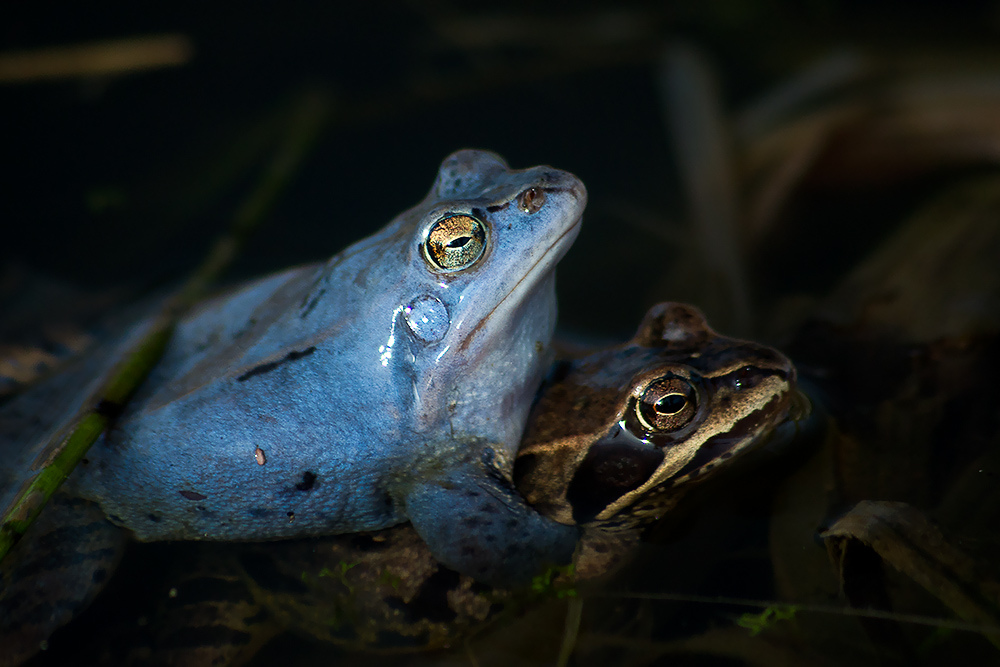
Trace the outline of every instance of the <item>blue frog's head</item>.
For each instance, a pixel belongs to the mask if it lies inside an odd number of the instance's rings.
[[[396,369],[397,379],[408,378],[412,411],[411,428],[417,433],[438,429],[444,418],[456,429],[515,447],[531,400],[549,359],[549,346],[555,322],[554,268],[577,236],[587,193],[581,181],[569,173],[543,166],[513,171],[496,153],[463,149],[444,159],[429,195],[385,231],[396,242],[389,251],[399,253],[390,264],[404,268],[394,278],[396,288],[382,291],[383,297],[378,312],[392,312],[393,322],[384,339],[372,352],[383,367]],[[405,234],[410,243],[397,243]]]

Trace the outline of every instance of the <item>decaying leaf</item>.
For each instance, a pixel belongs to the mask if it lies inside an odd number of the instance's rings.
[[[851,592],[855,587],[854,577],[879,578],[870,568],[878,564],[869,558],[864,562],[871,552],[932,594],[964,620],[983,625],[983,635],[1000,649],[1000,584],[984,566],[950,543],[938,527],[919,511],[904,503],[883,501],[861,501],[822,534],[832,561],[840,575],[842,588],[852,603],[859,598]],[[869,589],[864,591],[870,603],[874,591]]]

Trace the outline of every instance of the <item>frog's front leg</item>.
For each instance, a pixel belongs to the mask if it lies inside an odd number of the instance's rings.
[[[506,588],[525,584],[549,567],[565,565],[571,561],[580,536],[579,527],[557,523],[539,514],[527,504],[501,469],[493,449],[486,446],[479,457],[472,457],[461,465],[440,467],[439,471],[420,475],[421,480],[408,489],[403,501],[413,526],[438,560],[448,567],[493,586]]]

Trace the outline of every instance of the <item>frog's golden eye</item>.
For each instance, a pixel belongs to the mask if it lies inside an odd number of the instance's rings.
[[[696,389],[689,381],[680,377],[670,376],[655,380],[647,385],[635,406],[636,417],[645,429],[656,432],[667,432],[682,428],[692,421],[696,413],[698,396]]]
[[[444,271],[456,271],[464,269],[476,262],[482,255],[486,246],[486,228],[484,223],[467,214],[458,214],[439,219],[429,230],[426,241],[423,245],[425,258],[434,268]]]

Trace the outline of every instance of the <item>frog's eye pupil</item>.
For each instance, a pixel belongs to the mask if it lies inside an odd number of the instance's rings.
[[[674,393],[667,395],[660,399],[654,404],[654,408],[657,413],[663,415],[672,415],[681,411],[687,403],[686,397],[682,394]]]
[[[435,270],[449,272],[464,270],[474,264],[482,257],[486,247],[486,224],[469,214],[452,214],[438,219],[430,228],[422,246],[425,259]]]
[[[697,412],[698,393],[693,384],[685,378],[673,375],[668,375],[648,383],[635,403],[635,416],[643,429],[652,433],[664,433],[678,430],[688,425],[694,418]]]

